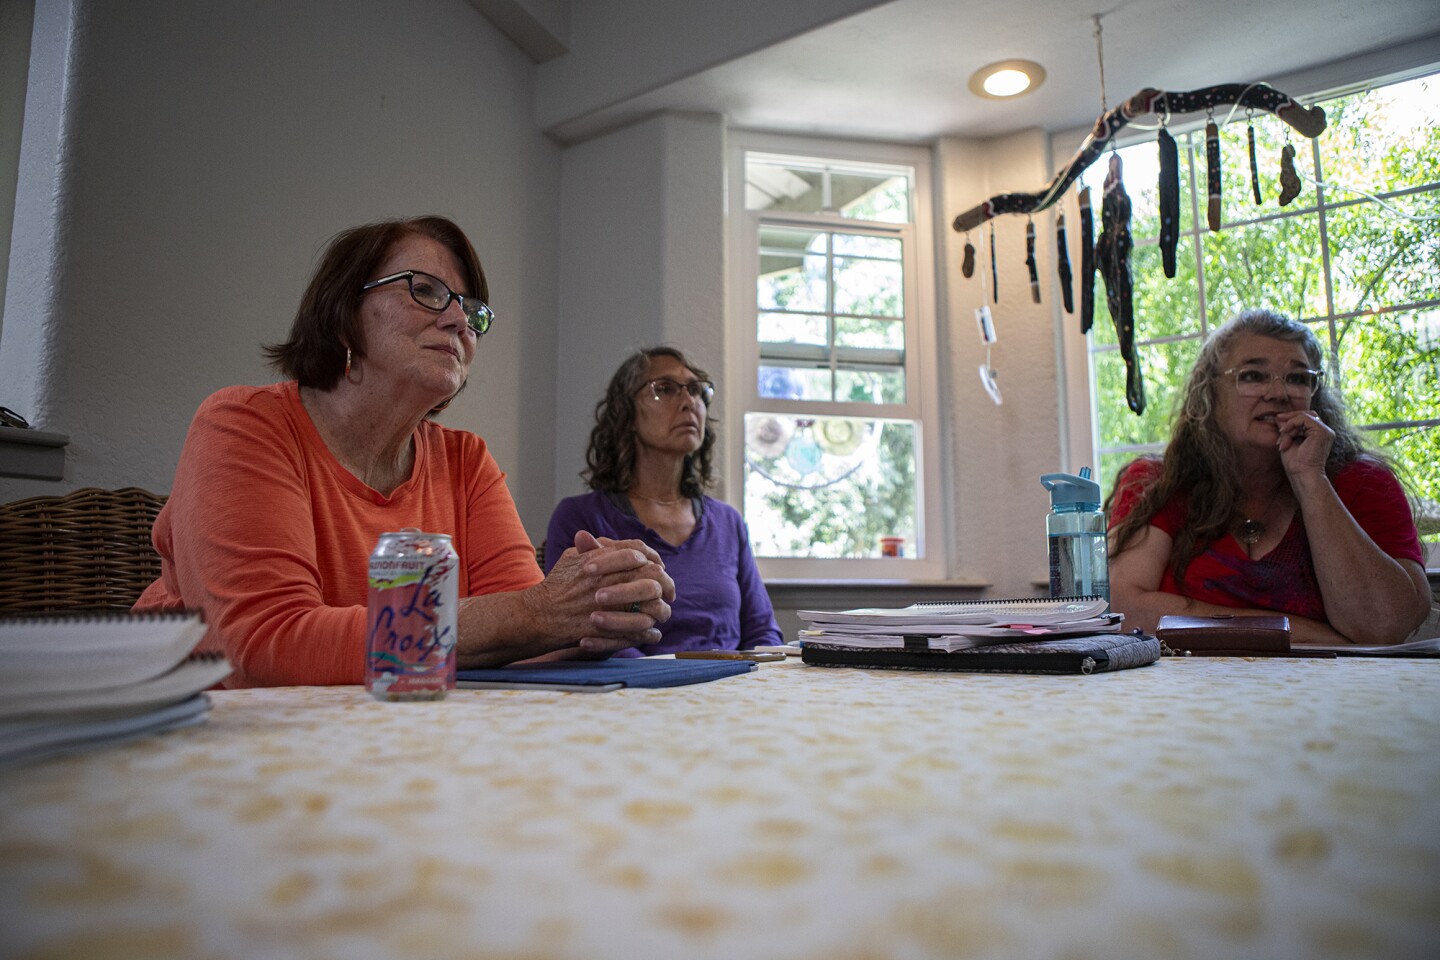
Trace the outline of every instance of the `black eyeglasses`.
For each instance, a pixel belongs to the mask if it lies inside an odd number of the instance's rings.
[[[444,282],[433,276],[419,271],[404,271],[366,283],[362,287],[362,291],[368,291],[374,288],[400,280],[407,280],[411,297],[419,305],[435,312],[443,312],[449,305],[452,299],[459,302],[470,328],[478,336],[487,332],[494,318],[494,314],[490,307],[478,298],[469,297],[453,292]]]
[[[676,403],[683,394],[687,393],[693,398],[709,406],[714,398],[714,384],[707,380],[694,380],[683,384],[667,377],[648,382],[642,389],[648,391],[650,398],[657,402]]]
[[[1323,371],[1307,369],[1297,369],[1275,374],[1259,367],[1243,366],[1224,370],[1222,375],[1233,375],[1238,395],[1248,397],[1259,397],[1268,392],[1273,381],[1280,380],[1287,395],[1297,399],[1307,399],[1317,392],[1322,382]]]

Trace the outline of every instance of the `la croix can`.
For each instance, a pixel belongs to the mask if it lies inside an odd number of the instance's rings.
[[[368,590],[366,640],[365,686],[376,699],[384,701],[442,700],[455,685],[458,593],[458,556],[448,535],[404,530],[382,534],[368,562]]]

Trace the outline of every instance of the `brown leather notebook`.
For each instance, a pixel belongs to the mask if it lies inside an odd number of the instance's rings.
[[[1221,615],[1207,616],[1166,615],[1160,618],[1154,636],[1177,655],[1232,656],[1280,656],[1284,657],[1326,655],[1314,651],[1291,647],[1289,619],[1284,615]]]

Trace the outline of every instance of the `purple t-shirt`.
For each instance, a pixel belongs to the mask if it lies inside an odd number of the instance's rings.
[[[667,542],[632,513],[625,495],[595,491],[561,500],[552,513],[547,532],[545,558],[547,575],[565,549],[573,545],[576,532],[583,529],[598,537],[641,540],[656,550],[675,584],[676,595],[670,620],[657,625],[663,636],[659,643],[620,651],[617,656],[668,654],[686,650],[713,649],[745,649],[784,642],[750,548],[747,529],[740,514],[731,505],[707,496],[700,498],[696,527],[689,538],[678,547]]]

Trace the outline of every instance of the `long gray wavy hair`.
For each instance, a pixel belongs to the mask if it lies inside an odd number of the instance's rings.
[[[1324,350],[1310,327],[1271,310],[1257,309],[1242,311],[1213,334],[1202,347],[1187,380],[1169,443],[1160,461],[1159,475],[1112,533],[1112,557],[1133,545],[1134,538],[1176,494],[1188,494],[1188,515],[1185,527],[1175,535],[1172,550],[1172,569],[1177,580],[1204,545],[1223,535],[1239,519],[1241,482],[1234,445],[1216,422],[1217,392],[1227,381],[1222,377],[1222,364],[1229,348],[1237,338],[1248,333],[1301,345],[1311,369],[1325,370]],[[1362,456],[1385,460],[1366,448],[1359,433],[1349,425],[1338,390],[1323,381],[1309,405],[1335,434],[1325,469],[1331,476],[1346,464]],[[1109,509],[1119,488],[1118,481],[1104,506]]]

